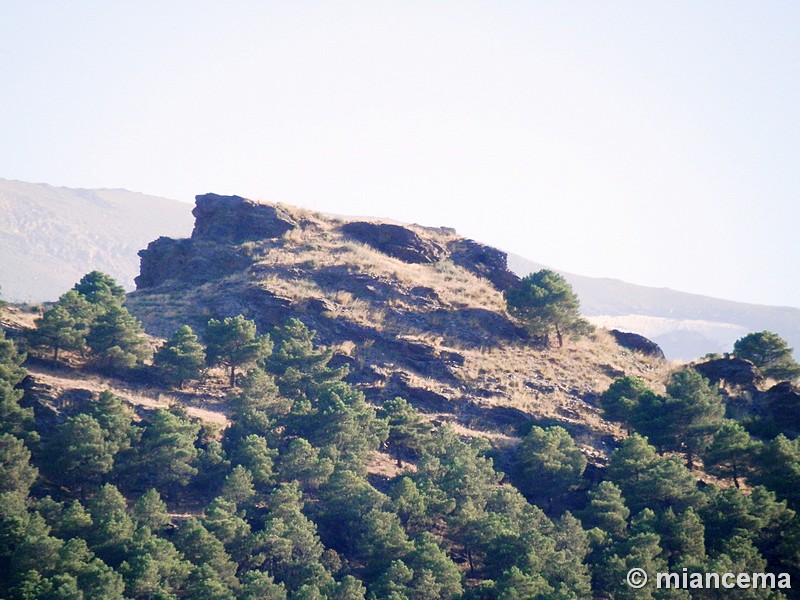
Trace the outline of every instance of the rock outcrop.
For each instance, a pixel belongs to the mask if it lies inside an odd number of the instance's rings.
[[[694,365],[694,369],[713,383],[723,383],[744,388],[750,390],[755,390],[762,377],[755,365],[747,360],[734,357],[710,360]]]
[[[757,404],[772,420],[779,424],[784,431],[793,432],[800,430],[800,391],[789,382],[781,382],[764,392]]]
[[[160,237],[138,253],[141,259],[140,275],[134,279],[138,290],[152,288],[169,281],[193,284],[205,283],[245,269],[253,263],[252,259],[240,245],[247,241],[274,239],[299,226],[289,213],[279,207],[236,196],[223,196],[215,194],[196,195],[196,205],[192,212],[195,217],[195,225],[190,239],[176,239]]]
[[[253,262],[242,250],[235,247],[186,239],[177,240],[165,237],[160,237],[138,253],[141,259],[140,274],[134,279],[138,289],[145,289],[155,287],[167,281],[174,281],[192,284],[201,284],[247,268]]]
[[[438,244],[430,240],[424,239],[412,230],[398,225],[379,223],[374,223],[355,221],[346,224],[341,227],[341,231],[349,237],[372,247],[379,251],[408,263],[419,264],[433,263],[439,261],[445,254],[445,250]]]
[[[191,239],[237,244],[247,241],[280,237],[289,230],[295,229],[299,226],[290,215],[279,207],[262,203],[237,196],[225,196],[213,194],[196,195],[196,206],[192,212],[196,219]]]
[[[641,335],[629,332],[624,332],[613,328],[610,332],[618,344],[623,347],[633,351],[639,352],[645,355],[650,356],[664,360],[665,356],[658,344]]]
[[[502,291],[519,281],[519,277],[508,269],[507,254],[495,248],[481,244],[473,240],[467,239],[459,239],[448,244],[448,250],[453,263],[491,282],[498,290]]]

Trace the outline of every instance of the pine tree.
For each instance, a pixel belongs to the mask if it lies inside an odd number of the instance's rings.
[[[599,398],[604,417],[609,420],[622,423],[630,433],[634,423],[642,410],[643,399],[647,403],[646,398],[655,394],[642,379],[631,376],[617,378]]]
[[[51,441],[49,452],[54,470],[53,474],[58,480],[83,490],[89,485],[98,484],[104,475],[111,471],[114,464],[115,448],[109,445],[99,423],[91,416],[84,413],[72,417],[68,417]]]
[[[257,335],[255,322],[246,319],[242,314],[232,317],[228,317],[221,321],[214,319],[209,320],[205,334],[207,363],[211,365],[221,364],[226,366],[230,369],[229,382],[231,388],[235,386],[236,369],[244,365],[258,362],[267,358],[272,350],[272,343],[268,335]]]
[[[668,398],[665,405],[668,434],[672,442],[672,449],[686,453],[687,466],[690,470],[694,468],[694,457],[704,451],[722,425],[725,409],[719,394],[711,388],[708,381],[692,368],[672,373],[666,387]]]
[[[98,363],[105,368],[111,370],[129,369],[144,363],[152,354],[140,322],[134,317],[120,304],[112,303],[97,318],[87,336],[88,345],[97,358]]]
[[[800,510],[800,437],[792,440],[781,434],[763,446],[757,457],[757,470],[751,478],[753,483],[763,485],[776,493],[779,498],[787,500],[790,506],[796,510]]]
[[[733,351],[736,356],[753,362],[765,376],[780,380],[794,380],[800,377],[800,366],[792,357],[793,349],[788,346],[787,342],[775,333],[768,331],[751,333],[736,341],[734,345]]]
[[[186,380],[197,378],[205,365],[206,357],[205,352],[197,337],[189,326],[183,325],[175,333],[156,353],[154,357],[154,366],[160,374],[163,380],[170,384],[182,388]]]
[[[741,425],[733,421],[728,421],[721,428],[714,437],[713,441],[703,455],[705,469],[710,473],[720,477],[729,477],[738,489],[740,486],[739,479],[750,474],[755,456],[758,450],[758,445]]]
[[[94,418],[99,424],[110,450],[114,453],[130,448],[132,444],[138,440],[140,429],[133,424],[133,412],[120,397],[107,390],[101,392],[96,400],[88,404],[86,413]]]
[[[26,354],[18,352],[17,348],[13,341],[7,338],[3,329],[0,329],[0,379],[10,384],[11,386],[15,386],[21,382],[27,373],[25,369],[21,366],[26,358]]]
[[[554,501],[563,498],[567,493],[580,485],[582,476],[588,461],[581,451],[576,447],[572,438],[567,431],[558,426],[545,429],[534,426],[522,442],[519,453],[520,481],[521,489],[532,497],[544,502],[548,510]]]
[[[294,400],[311,398],[317,395],[317,390],[326,384],[339,381],[347,374],[347,366],[336,369],[327,366],[333,355],[333,350],[317,347],[314,343],[315,331],[309,329],[298,319],[292,318],[282,327],[275,328],[272,332],[272,338],[275,343],[275,349],[267,361],[268,370],[275,375],[283,395]]]
[[[0,439],[0,493],[15,492],[25,497],[38,476],[38,469],[30,464],[31,453],[25,445],[23,441],[10,434],[1,434]]]
[[[146,485],[155,485],[160,492],[167,493],[180,486],[185,486],[198,470],[191,464],[197,459],[199,452],[195,444],[200,427],[195,423],[181,418],[163,409],[158,409],[154,413],[142,436],[141,442],[137,448],[139,459],[139,469],[145,477]]]
[[[92,524],[87,540],[90,544],[91,549],[110,565],[115,566],[119,565],[129,551],[135,529],[135,524],[127,509],[127,502],[125,498],[114,485],[104,484],[89,503],[88,507],[92,520]]]
[[[82,277],[80,281],[73,286],[73,290],[85,297],[91,303],[97,305],[103,305],[117,303],[121,303],[125,298],[125,290],[110,275],[97,271],[92,271]]]
[[[32,340],[33,344],[48,346],[53,349],[53,361],[57,362],[60,349],[79,351],[82,356],[86,348],[86,337],[98,313],[98,309],[81,294],[74,290],[70,290],[61,296],[51,309],[46,312],[39,318],[35,322],[37,328]]]
[[[236,578],[237,567],[225,549],[223,543],[208,531],[199,520],[192,518],[185,521],[177,532],[175,543],[177,547],[194,565],[208,569],[209,573],[203,573],[203,580],[213,576],[214,584],[221,583],[228,592],[239,584]],[[198,580],[193,576],[194,582]],[[198,598],[205,596],[193,596]]]
[[[585,510],[581,513],[583,523],[588,527],[597,527],[617,539],[623,539],[626,535],[630,511],[626,506],[619,487],[608,481],[604,481],[588,493],[589,503]]]
[[[334,464],[332,460],[324,456],[320,456],[320,451],[303,438],[294,438],[281,453],[278,460],[277,471],[280,480],[286,482],[296,481],[304,490],[315,490],[325,483],[330,477],[334,470]]]
[[[241,465],[237,465],[226,478],[221,490],[221,498],[241,506],[253,498],[256,492],[253,486],[253,477],[249,470]]]
[[[426,442],[430,436],[431,426],[421,417],[416,409],[403,398],[397,397],[396,398],[385,401],[377,415],[381,418],[386,419],[389,427],[386,443],[395,458],[398,467],[402,466],[402,456],[407,455],[415,457],[420,455],[424,448]]]
[[[235,445],[229,452],[233,463],[243,465],[251,473],[254,485],[258,488],[265,489],[274,482],[274,460],[278,452],[269,448],[267,441],[264,437],[255,434],[251,434],[243,439],[236,441]]]
[[[33,408],[24,408],[19,404],[19,400],[23,397],[23,391],[15,388],[7,381],[0,379],[0,434],[9,433],[21,438],[27,438],[32,431],[35,424]]]
[[[503,292],[510,313],[522,321],[533,335],[543,336],[549,346],[550,333],[555,330],[558,346],[562,348],[564,335],[581,335],[591,332],[592,326],[580,316],[578,298],[567,281],[560,275],[553,271],[544,269],[523,278]]]
[[[151,488],[137,500],[132,510],[132,514],[138,527],[147,527],[153,531],[157,531],[163,528],[168,524],[170,519],[167,506],[156,489]]]

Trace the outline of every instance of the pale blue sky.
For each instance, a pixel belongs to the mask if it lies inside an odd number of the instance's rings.
[[[339,214],[368,215],[457,228],[461,233],[563,270],[738,300],[800,307],[800,204],[800,2],[719,1],[453,2],[80,1],[3,0],[0,9],[0,177],[75,187],[118,187],[189,201],[198,193],[213,191],[288,203]]]

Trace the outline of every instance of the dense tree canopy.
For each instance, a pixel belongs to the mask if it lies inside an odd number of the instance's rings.
[[[680,370],[666,378],[665,393],[657,394],[638,378],[617,379],[598,402],[606,415],[631,433],[615,440],[573,423],[559,428],[552,419],[539,421],[515,444],[509,433],[498,443],[457,426],[443,425],[402,398],[374,399],[346,381],[346,369],[330,367],[331,350],[315,344],[313,332],[297,319],[273,330],[276,351],[268,357],[268,343],[243,316],[220,322],[213,363],[247,371],[235,389],[216,392],[231,425],[223,429],[196,421],[178,401],[167,408],[131,407],[113,392],[85,393],[71,402],[38,404],[25,394],[23,358],[11,340],[0,338],[0,598],[261,599],[392,600],[646,598],[688,597],[679,590],[630,590],[624,579],[632,566],[650,571],[788,572],[800,578],[800,520],[797,516],[800,463],[798,440],[790,434],[756,440],[753,422],[725,420],[723,399],[696,371]],[[101,356],[97,340],[114,322],[125,321],[119,294],[105,275],[91,273],[63,304],[92,304],[87,334],[93,354]],[[157,365],[175,386],[199,367],[202,348],[187,327],[167,342]],[[709,473],[730,480],[734,485],[698,484]],[[52,319],[53,342],[73,321]],[[685,454],[694,472],[674,452]]]

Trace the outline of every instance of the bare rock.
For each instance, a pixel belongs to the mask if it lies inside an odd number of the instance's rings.
[[[225,196],[213,194],[196,195],[196,206],[192,212],[195,217],[195,224],[191,239],[239,244],[245,241],[276,238],[289,231],[299,226],[288,212],[276,206],[258,202],[237,196]]]
[[[487,246],[470,239],[461,239],[448,243],[448,249],[453,263],[480,277],[487,279],[499,290],[504,290],[519,281],[519,277],[508,269],[506,253],[493,247]]]
[[[384,253],[408,263],[419,264],[433,263],[439,261],[445,254],[444,249],[433,241],[424,239],[412,230],[398,225],[363,222],[351,222],[342,226],[341,231],[349,237],[372,247]]]
[[[713,383],[725,382],[726,384],[738,386],[747,389],[754,390],[757,384],[762,378],[758,370],[752,362],[739,358],[732,357],[711,360],[694,365],[694,369]]]
[[[165,237],[160,237],[138,253],[141,259],[140,268],[140,275],[134,279],[138,290],[152,288],[169,281],[175,281],[193,284],[200,284],[220,278],[245,269],[252,264],[252,260],[239,249],[229,246],[186,239],[177,240]]]
[[[618,344],[623,347],[633,351],[639,352],[645,355],[659,358],[665,361],[665,356],[658,344],[641,335],[629,332],[625,332],[615,329],[610,331]]]
[[[384,391],[384,397],[389,398],[399,396],[405,399],[421,412],[430,413],[434,413],[449,412],[453,409],[453,405],[447,397],[428,389],[422,388],[414,387],[409,384],[410,379],[406,373],[402,372],[396,372],[391,377]]]

